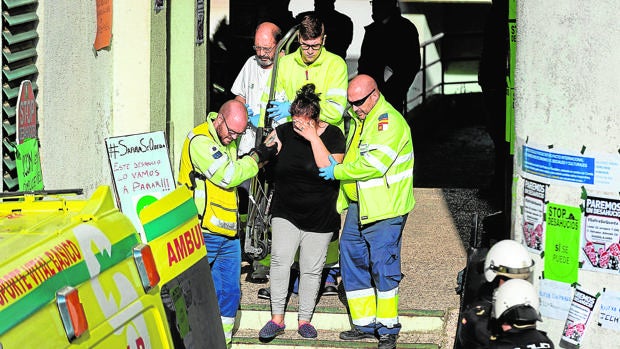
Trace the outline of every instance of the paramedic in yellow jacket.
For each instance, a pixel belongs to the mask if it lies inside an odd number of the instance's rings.
[[[276,146],[270,148],[262,144],[251,152],[249,156],[237,157],[237,138],[245,131],[248,119],[246,108],[240,101],[231,100],[223,104],[219,111],[209,113],[207,120],[190,131],[184,143],[182,150],[178,182],[189,187],[193,191],[201,222],[208,260],[210,264],[226,340],[230,343],[235,317],[240,301],[240,282],[241,248],[237,233],[238,216],[237,211],[237,197],[236,186],[257,174],[260,163],[275,155]]]
[[[413,172],[414,156],[410,128],[400,113],[386,101],[378,89],[376,82],[369,75],[358,75],[349,83],[348,92],[349,103],[358,118],[352,118],[345,156],[342,165],[330,158],[331,166],[319,169],[323,178],[340,180],[340,192],[337,204],[339,213],[348,208],[340,240],[340,263],[342,279],[354,328],[339,334],[342,340],[356,340],[366,338],[379,338],[379,349],[395,348],[401,325],[398,319],[398,305],[399,285],[401,278],[401,248],[402,232],[408,213],[414,208],[413,183]]]
[[[316,93],[321,95],[320,110],[320,120],[343,129],[342,117],[346,106],[346,93],[348,81],[347,65],[341,57],[326,50],[324,44],[326,37],[323,23],[313,11],[302,16],[300,21],[298,39],[300,46],[297,50],[279,59],[274,91],[275,100],[269,101],[271,106],[267,108],[267,116],[274,121],[278,121],[284,118],[290,119],[290,106],[300,88],[309,83],[315,84]],[[263,100],[268,99],[268,95],[264,95]]]

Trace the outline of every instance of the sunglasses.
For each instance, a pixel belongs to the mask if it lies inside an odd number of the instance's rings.
[[[225,115],[219,114],[221,115],[224,122],[224,124],[230,137],[240,136],[245,134],[245,130],[241,132],[236,132],[238,131],[231,130],[227,124],[226,120],[224,116]]]
[[[366,101],[371,95],[375,90],[374,87],[366,96],[358,100],[354,101],[347,101],[353,106],[354,106],[358,107],[364,104]]]

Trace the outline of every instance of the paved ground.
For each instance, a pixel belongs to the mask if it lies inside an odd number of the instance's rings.
[[[447,105],[441,104],[442,111],[433,113],[433,119],[428,119],[421,110],[414,117],[425,117],[423,122],[418,122],[419,128],[413,131],[416,163],[414,191],[417,203],[405,226],[402,252],[403,256],[402,271],[405,276],[401,284],[400,308],[408,310],[439,310],[447,312],[446,330],[439,337],[419,338],[413,340],[438,343],[443,348],[452,348],[459,306],[459,299],[455,292],[457,272],[464,267],[470,234],[474,225],[473,217],[477,215],[481,218],[495,211],[494,207],[481,196],[481,191],[490,181],[492,173],[492,143],[479,119],[463,112],[462,102],[447,100]],[[256,299],[258,289],[267,285],[243,282],[242,304],[270,304],[265,300]],[[321,297],[318,307],[345,307],[342,291],[340,297]],[[453,120],[452,111],[461,109],[461,119]],[[292,297],[289,306],[296,306],[296,299]]]

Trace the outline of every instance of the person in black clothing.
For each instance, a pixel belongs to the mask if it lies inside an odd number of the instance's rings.
[[[486,231],[491,231],[495,234],[483,237],[484,241],[492,240],[498,241],[510,237],[511,211],[511,194],[513,178],[513,157],[510,153],[510,143],[506,141],[506,102],[509,48],[508,9],[508,0],[493,0],[484,26],[483,46],[478,75],[478,82],[481,88],[484,108],[485,125],[494,145],[494,173],[490,185],[481,192],[499,212],[493,215],[486,217],[483,223]]]
[[[492,327],[489,323],[491,316],[493,291],[507,280],[514,279],[526,279],[530,277],[534,263],[526,249],[523,245],[513,240],[501,240],[490,248],[484,260],[483,273],[487,282],[480,287],[474,300],[469,304],[463,304],[463,310],[461,314],[461,319],[458,325],[454,349],[477,349],[488,348],[490,338],[492,334]]]
[[[325,47],[328,51],[338,55],[344,59],[346,59],[347,51],[353,39],[353,23],[350,17],[342,13],[335,10],[335,0],[314,0],[314,6],[315,12],[323,21],[326,35],[325,42]]]
[[[391,104],[400,112],[405,111],[406,94],[420,68],[421,62],[418,31],[415,25],[407,19],[402,17],[396,0],[374,0],[372,4],[372,17],[374,22],[365,27],[365,33],[358,62],[358,74],[368,74],[378,83],[378,88],[387,100]]]
[[[284,331],[284,316],[291,270],[297,250],[299,249],[299,292],[298,333],[305,338],[317,338],[317,331],[310,323],[315,306],[330,240],[334,234],[338,234],[342,222],[336,208],[336,202],[339,190],[339,184],[325,182],[319,175],[319,168],[329,166],[329,155],[341,163],[344,156],[345,144],[344,136],[339,128],[319,119],[320,110],[319,97],[315,92],[315,84],[306,84],[298,92],[290,107],[292,121],[279,125],[267,139],[269,145],[272,138],[278,144],[278,156],[269,165],[268,170],[271,174],[274,190],[271,212],[272,240],[270,276],[271,308],[271,320],[259,331],[259,339],[267,342]]]
[[[491,336],[489,349],[527,349],[531,348],[542,349],[553,349],[554,345],[544,332],[536,329],[536,322],[541,320],[540,314],[538,310],[539,306],[539,299],[536,290],[532,284],[524,280],[516,279],[505,281],[494,293],[493,300],[493,311],[492,315],[497,325],[497,336]]]
[[[258,23],[269,22],[276,24],[282,31],[283,35],[287,33],[294,25],[299,24],[293,13],[289,9],[290,0],[266,0],[261,2],[261,4],[258,9],[257,19]]]

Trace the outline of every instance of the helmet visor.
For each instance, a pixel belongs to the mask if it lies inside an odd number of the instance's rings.
[[[496,274],[505,276],[509,278],[522,279],[528,279],[532,273],[534,265],[534,260],[530,266],[517,268],[500,265],[495,265],[492,260],[488,268],[496,273]]]

